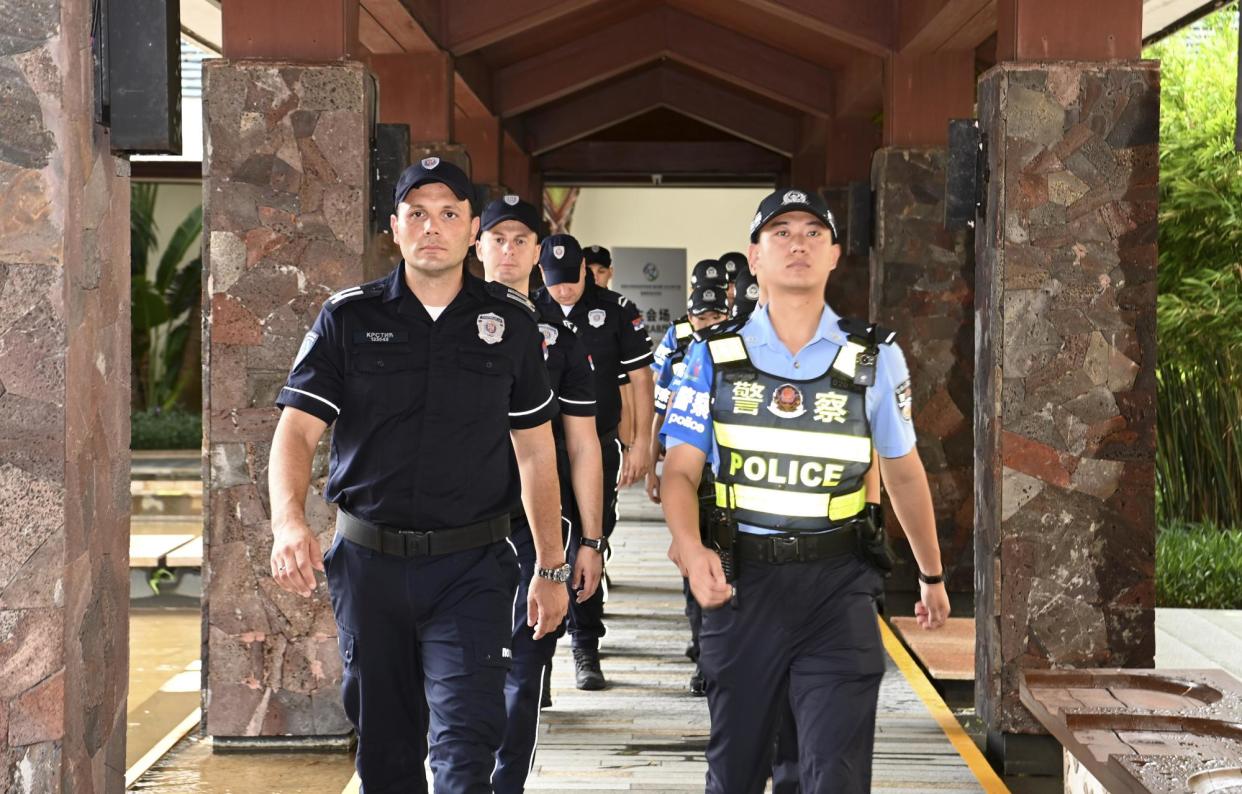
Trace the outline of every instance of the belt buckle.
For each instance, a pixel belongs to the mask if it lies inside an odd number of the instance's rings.
[[[430,546],[431,532],[427,531],[401,531],[399,534],[401,535],[405,556],[411,557],[416,556],[430,556]]]
[[[795,536],[776,536],[771,539],[773,555],[773,561],[779,564],[783,563],[796,562],[798,559],[799,539]]]

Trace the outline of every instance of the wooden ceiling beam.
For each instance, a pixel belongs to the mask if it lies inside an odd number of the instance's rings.
[[[909,56],[929,54],[943,51],[975,49],[997,29],[997,0],[906,0],[900,4],[897,33],[898,53]]]
[[[825,117],[832,116],[832,72],[697,17],[661,7],[570,43],[499,70],[493,79],[494,106],[502,117],[518,115],[654,61],[669,58],[802,111]]]
[[[779,174],[788,167],[788,158],[746,142],[592,142],[580,141],[539,157],[538,162],[546,178],[565,176],[629,177],[656,174],[667,176],[730,176],[753,177]]]
[[[423,23],[402,0],[360,0],[361,7],[382,30],[406,52],[430,52],[439,49],[438,45],[428,33]]]
[[[779,111],[714,81],[665,66],[661,66],[577,95],[570,99],[524,116],[527,133],[527,147],[532,154],[540,155],[660,107],[665,107],[747,141],[787,156],[796,149],[799,130],[798,116]]]
[[[874,55],[884,56],[893,53],[896,23],[896,7],[906,0],[739,0],[742,4],[768,13]]]
[[[524,0],[517,2],[510,0],[470,0],[470,2],[446,2],[444,11],[445,45],[455,55],[460,56],[509,38],[527,33],[572,13],[603,3],[606,0]]]
[[[863,55],[853,60],[847,68],[837,74],[835,102],[836,114],[838,118],[871,116],[881,111],[883,107],[884,75],[884,61],[870,55]]]

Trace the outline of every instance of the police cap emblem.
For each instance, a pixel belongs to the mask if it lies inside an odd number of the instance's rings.
[[[755,283],[748,286],[746,290],[745,297],[749,300],[758,301],[760,294],[759,284]]]
[[[510,206],[516,206],[520,200],[520,196],[509,194],[511,195],[505,195],[503,198],[504,203]]]
[[[711,302],[716,300],[716,295],[714,290],[707,289],[703,291],[702,296],[703,300],[707,302]]]
[[[782,204],[804,204],[808,202],[808,197],[806,193],[799,191],[792,190],[783,195]]]
[[[718,271],[715,266],[710,266],[705,269],[704,274],[705,278],[711,279],[715,279],[719,277]]]
[[[429,170],[435,169],[441,162],[440,158],[436,157],[428,157],[421,160],[422,167]]]
[[[802,393],[794,384],[785,383],[774,390],[772,399],[767,407],[771,413],[781,418],[795,418],[804,414],[806,410]]]
[[[487,344],[496,344],[502,340],[505,327],[505,320],[498,315],[493,313],[478,314],[477,321],[478,337]]]
[[[561,245],[556,245],[552,247],[552,252],[555,258],[559,260],[563,258],[565,254],[565,247]]]
[[[604,325],[606,318],[606,312],[602,309],[593,309],[588,312],[588,323],[593,327],[598,328]]]

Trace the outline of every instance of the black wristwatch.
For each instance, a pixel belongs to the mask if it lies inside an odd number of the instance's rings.
[[[931,576],[925,574],[920,570],[918,573],[918,579],[925,584],[938,584],[943,583],[944,580],[943,573],[939,575]]]
[[[545,579],[561,584],[567,583],[571,576],[572,568],[567,562],[561,566],[553,568],[536,568],[536,576]]]
[[[590,538],[582,537],[580,540],[580,546],[584,546],[593,549],[602,555],[607,552],[609,548],[609,543],[607,539],[603,537],[599,538]]]

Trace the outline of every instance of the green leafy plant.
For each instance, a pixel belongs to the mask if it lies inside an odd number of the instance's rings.
[[[1218,526],[1199,524],[1174,524],[1163,529],[1157,540],[1156,606],[1213,609],[1242,609],[1242,530],[1221,530]]]
[[[134,412],[131,416],[131,448],[137,450],[195,449],[200,447],[202,442],[202,425],[201,414],[178,409],[164,410],[157,408],[151,408],[146,410]]]
[[[134,182],[131,189],[131,246],[132,358],[135,408],[168,410],[177,404],[188,383],[200,377],[198,345],[200,314],[202,263],[201,253],[183,264],[183,260],[198,243],[202,230],[202,207],[193,209],[177,227],[153,270],[150,265],[156,254],[158,231],[154,215],[158,185]]]
[[[1144,56],[1161,60],[1160,212],[1157,317],[1159,352],[1157,414],[1157,507],[1161,523],[1200,522],[1226,526],[1242,526],[1242,213],[1242,156],[1234,150],[1238,45],[1237,6],[1231,3],[1188,29],[1149,48]]]

